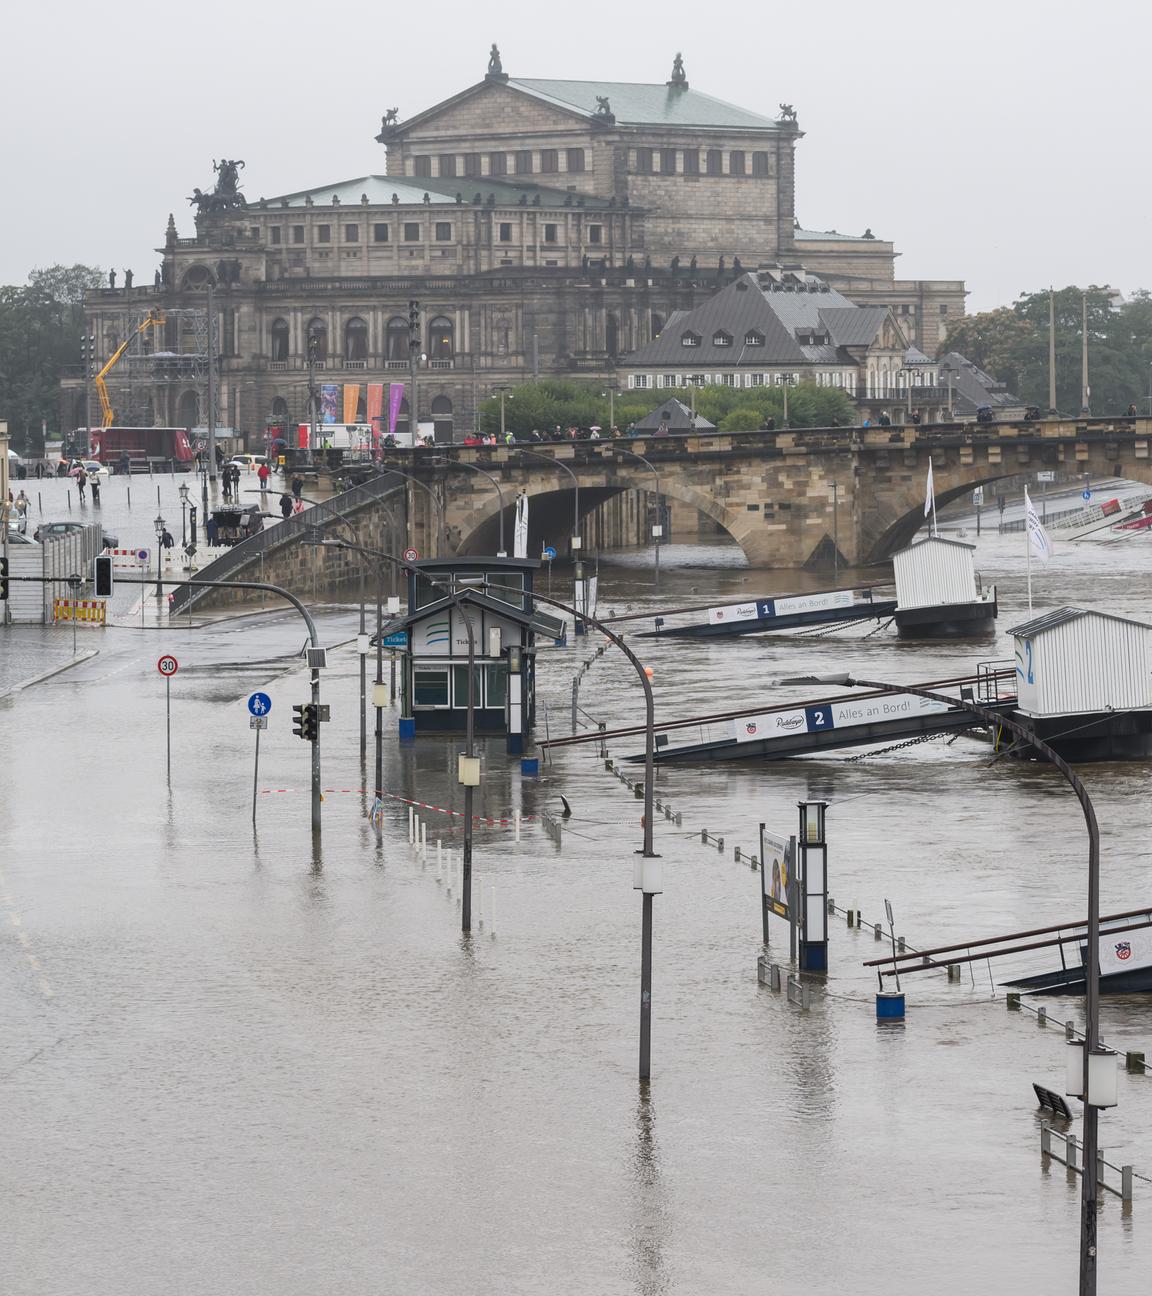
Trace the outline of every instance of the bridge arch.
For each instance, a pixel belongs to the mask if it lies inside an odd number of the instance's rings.
[[[500,482],[504,501],[504,531],[506,544],[511,549],[516,497],[522,491],[529,496],[529,555],[537,554],[546,542],[565,552],[574,520],[575,490],[563,472],[552,472],[542,466],[542,471]],[[477,474],[468,474],[469,482],[460,480],[467,474],[454,472],[451,485],[457,489],[466,485],[472,488],[468,496],[458,495],[450,504],[448,518],[454,550],[464,556],[496,552],[499,535],[499,506],[494,488]],[[580,489],[580,514],[582,522],[604,502],[632,489],[654,493],[655,477],[640,465],[615,470],[610,467],[592,477],[582,474]],[[669,479],[660,478],[660,496],[688,505],[716,522],[743,549],[741,530],[747,528],[740,513],[729,509],[724,502],[669,474]]]

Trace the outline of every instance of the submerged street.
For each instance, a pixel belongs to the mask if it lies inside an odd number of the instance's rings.
[[[357,609],[328,603],[316,610],[330,665],[323,673],[323,835],[315,846],[308,828],[308,747],[291,736],[291,705],[308,699],[300,617],[280,610],[142,630],[123,592],[116,626],[79,630],[84,662],[0,701],[9,741],[0,811],[0,969],[8,1015],[0,1074],[7,1133],[1,1170],[9,1242],[0,1255],[0,1290],[42,1296],[180,1293],[685,1293],[1071,1290],[1078,1236],[1079,1180],[1041,1162],[1033,1081],[1063,1092],[1063,1029],[1006,1009],[1001,980],[1048,966],[1049,953],[905,979],[909,1016],[901,1027],[875,1023],[872,929],[890,899],[899,933],[920,948],[1072,919],[1084,910],[1085,837],[1076,803],[1050,769],[1002,760],[968,736],[869,755],[657,770],[657,792],[683,819],[655,822],[666,890],[656,898],[652,1085],[636,1085],[640,904],[630,880],[641,806],[588,746],[557,751],[533,780],[491,740],[476,803],[474,932],[461,936],[457,891],[435,848],[461,844],[455,739],[396,740],[397,709],[385,711],[383,819],[370,822],[373,745],[359,758]],[[1001,590],[996,644],[899,644],[890,632],[630,642],[654,674],[658,720],[812,695],[770,685],[784,675],[848,669],[905,682],[945,678],[1012,655],[1005,630],[1025,619],[1023,536],[983,534],[976,563]],[[756,853],[758,824],[794,833],[797,800],[827,799],[830,894],[865,915],[860,932],[832,920],[828,988],[805,1013],[757,982],[759,878],[731,852]],[[795,574],[748,571],[734,548],[667,546],[659,597],[642,554],[624,553],[601,565],[601,614],[719,601],[799,587]],[[1084,767],[1102,827],[1104,912],[1148,904],[1147,765]],[[1120,547],[1063,546],[1036,582],[1037,608],[1079,603],[1152,621],[1152,552],[1141,538]],[[1105,1193],[1100,1218],[1102,1291],[1143,1292],[1152,1253],[1144,1182],[1131,1209]],[[1149,1076],[1120,1074],[1120,1102],[1100,1122],[1107,1159],[1151,1175]],[[541,649],[539,738],[568,733],[572,675],[601,643],[592,636]],[[643,700],[631,668],[611,650],[582,680],[585,723],[639,721]],[[4,653],[39,672],[71,657],[71,629],[5,629]],[[1145,999],[1105,998],[1102,1035],[1113,1048],[1146,1049],[1152,1021]],[[245,700],[256,689],[273,699],[252,819],[253,743]],[[166,786],[163,654],[172,654],[172,781]],[[408,843],[408,801],[426,802],[427,852]],[[1081,1020],[1079,1000],[1048,1000],[1053,1021]],[[556,836],[540,819],[560,815],[562,794],[573,809]],[[787,963],[787,926],[774,924],[774,957]],[[557,596],[571,594],[571,570],[556,570]],[[700,842],[702,828],[727,840],[723,853]]]

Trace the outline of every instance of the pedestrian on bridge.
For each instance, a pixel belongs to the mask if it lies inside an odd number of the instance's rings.
[[[280,498],[279,503],[279,507],[283,518],[286,519],[293,513],[293,497],[287,493],[283,493]]]

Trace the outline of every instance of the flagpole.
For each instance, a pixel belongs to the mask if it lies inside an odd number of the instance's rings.
[[[1029,616],[1031,616],[1033,609],[1032,576],[1032,538],[1030,521],[1031,515],[1031,503],[1026,485],[1024,490],[1025,502],[1025,526],[1024,530],[1026,545],[1027,591]]]
[[[932,503],[932,534],[934,537],[938,535],[935,496],[933,492]]]

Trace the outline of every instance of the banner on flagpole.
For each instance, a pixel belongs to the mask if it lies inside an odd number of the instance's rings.
[[[395,435],[397,421],[400,408],[404,398],[405,383],[389,383],[388,418],[388,435]]]
[[[514,550],[513,557],[518,558],[527,558],[528,532],[528,512],[529,506],[527,494],[522,494],[517,498],[514,537]]]
[[[1031,554],[1042,561],[1048,561],[1053,555],[1053,545],[1034,508],[1027,487],[1025,487],[1026,523]]]
[[[933,458],[929,457],[928,469],[926,487],[926,494],[924,506],[924,516],[927,517],[932,513],[934,504],[934,477],[932,459]]]
[[[346,425],[357,423],[357,415],[359,406],[361,387],[360,384],[343,384],[343,421]]]

